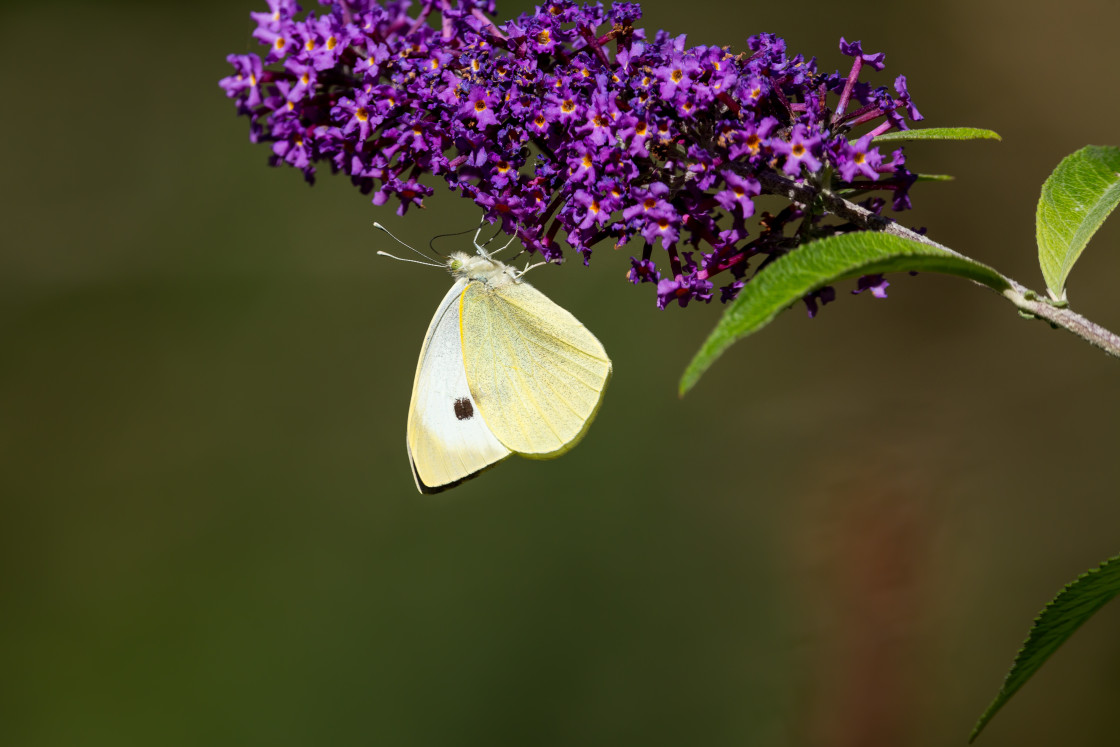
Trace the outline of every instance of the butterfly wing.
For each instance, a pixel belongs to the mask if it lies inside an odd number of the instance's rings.
[[[473,281],[464,288],[460,305],[464,367],[474,402],[493,434],[506,448],[526,456],[544,458],[559,456],[577,443],[594,418],[611,374],[611,363],[602,345],[574,316],[527,283],[511,282],[495,286]]]
[[[483,418],[467,384],[460,333],[460,297],[470,281],[461,279],[456,282],[440,304],[429,326],[421,352],[414,382],[407,427],[407,446],[417,487],[424,493],[433,493],[452,487],[506,457],[511,453],[495,436]]]

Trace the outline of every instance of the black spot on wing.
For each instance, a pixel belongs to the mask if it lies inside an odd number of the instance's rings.
[[[474,414],[474,408],[469,398],[465,397],[460,397],[454,401],[454,411],[455,415],[458,420],[466,420],[472,418]]]

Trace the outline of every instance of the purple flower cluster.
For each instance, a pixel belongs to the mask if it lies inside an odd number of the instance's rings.
[[[757,236],[749,236],[746,223],[755,213],[755,200],[776,177],[845,195],[885,189],[897,210],[909,208],[908,189],[915,179],[899,150],[886,157],[870,144],[873,136],[920,118],[900,75],[892,91],[858,81],[862,66],[883,69],[882,54],[865,54],[858,43],[841,42],[841,51],[855,60],[850,73],[818,74],[815,61],[787,55],[784,40],[766,33],[750,37],[742,54],[712,46],[687,46],[684,37],[658,32],[652,39],[633,25],[641,13],[636,3],[577,5],[569,0],[552,0],[505,24],[495,25],[493,0],[424,0],[412,16],[409,0],[341,0],[322,13],[303,13],[294,0],[268,0],[269,12],[251,14],[267,53],[229,56],[235,72],[220,84],[250,121],[251,140],[272,143],[272,164],[290,163],[312,181],[318,163],[345,174],[378,205],[397,199],[399,215],[435,192],[425,177],[435,174],[483,208],[487,219],[551,262],[563,259],[559,235],[589,263],[593,247],[609,237],[615,248],[641,240],[641,257],[631,257],[630,282],[656,284],[658,307],[716,297],[715,276],[726,273],[720,301],[732,300],[744,285],[750,259],[763,256],[754,271],[806,240],[846,229],[797,202],[758,218]],[[667,272],[658,269],[652,254],[659,243],[667,259]],[[887,200],[870,196],[863,204],[878,214]],[[855,140],[852,129],[867,125]]]

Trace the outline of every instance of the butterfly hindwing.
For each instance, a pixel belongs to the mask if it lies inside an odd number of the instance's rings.
[[[483,418],[469,388],[463,362],[462,344],[460,336],[460,297],[470,281],[461,279],[456,282],[440,304],[431,322],[420,354],[409,411],[407,431],[407,446],[417,486],[424,493],[436,492],[453,486],[508,456],[511,452],[494,435]]]

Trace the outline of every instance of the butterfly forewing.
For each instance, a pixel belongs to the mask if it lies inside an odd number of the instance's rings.
[[[595,415],[611,373],[611,363],[602,345],[575,317],[528,284],[513,281],[496,286],[471,281],[463,292],[460,305],[464,366],[472,397],[495,438],[511,451],[530,456],[558,456],[578,441]]]
[[[510,451],[496,438],[479,412],[479,408],[468,387],[463,361],[463,350],[460,334],[460,295],[469,282],[464,279],[457,281],[441,303],[429,327],[419,359],[408,417],[407,446],[418,488],[423,492],[437,492],[458,483],[509,455]]]

